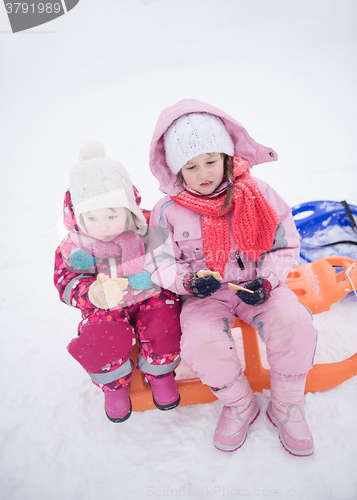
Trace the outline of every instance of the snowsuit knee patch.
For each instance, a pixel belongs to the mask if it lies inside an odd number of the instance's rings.
[[[94,373],[100,372],[101,368],[109,364],[116,362],[120,359],[126,359],[130,352],[134,335],[133,327],[124,321],[122,322],[89,323],[81,326],[80,335],[69,343],[67,347],[68,352],[80,363],[87,372]]]

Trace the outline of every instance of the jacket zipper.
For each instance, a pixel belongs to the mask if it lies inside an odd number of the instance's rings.
[[[236,260],[241,270],[245,270],[244,264],[240,256],[239,251],[236,251]]]

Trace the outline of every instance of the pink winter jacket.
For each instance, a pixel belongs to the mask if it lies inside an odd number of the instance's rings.
[[[185,273],[207,269],[202,248],[202,215],[176,204],[170,197],[185,189],[175,183],[177,178],[169,169],[166,164],[163,140],[163,134],[174,120],[184,114],[194,112],[205,112],[216,115],[222,119],[233,141],[235,148],[235,155],[246,159],[251,167],[256,164],[276,160],[277,156],[274,151],[255,142],[238,122],[211,105],[193,99],[185,99],[173,106],[164,110],[159,117],[152,140],[150,154],[150,169],[160,183],[160,190],[168,194],[156,204],[151,213],[148,241],[149,259],[147,268],[152,273],[151,278],[153,282],[181,295],[188,295],[182,283]],[[297,261],[299,254],[299,238],[290,208],[282,198],[264,181],[254,178],[261,191],[278,215],[278,225],[273,247],[270,251],[262,255],[258,261],[253,261],[244,254],[239,254],[232,238],[230,257],[225,268],[222,286],[226,287],[228,282],[239,283],[251,281],[257,277],[263,277],[269,280],[274,288],[285,279],[291,268]],[[233,212],[228,212],[227,217],[231,217]]]

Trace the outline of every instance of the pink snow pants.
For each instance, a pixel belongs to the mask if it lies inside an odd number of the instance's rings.
[[[130,359],[130,350],[137,340],[139,350],[138,357],[137,369],[145,374],[148,379],[159,377],[173,371],[180,362],[179,349],[179,344],[181,332],[179,319],[180,313],[180,305],[178,296],[165,290],[158,294],[144,301],[122,309],[107,311],[100,310],[92,317],[92,321],[82,321],[79,326],[79,336],[72,340],[67,347],[68,351],[82,366],[86,370],[93,382],[104,390],[113,390],[129,383],[132,373],[132,363]]]
[[[271,376],[279,378],[283,376],[294,376],[306,374],[312,366],[316,346],[317,332],[312,323],[312,314],[307,308],[299,303],[297,297],[284,283],[275,288],[266,302],[260,305],[250,306],[241,301],[233,291],[221,288],[210,297],[203,299],[191,297],[184,302],[181,314],[181,356],[193,369],[204,383],[213,388],[221,388],[232,384],[242,368],[231,331],[237,316],[257,330],[266,347]]]

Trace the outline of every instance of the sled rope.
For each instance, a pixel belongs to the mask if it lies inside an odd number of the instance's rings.
[[[350,275],[352,271],[353,268],[356,268],[356,263],[354,262],[346,269],[345,273],[350,283],[356,298],[357,300],[357,292],[351,277]]]

